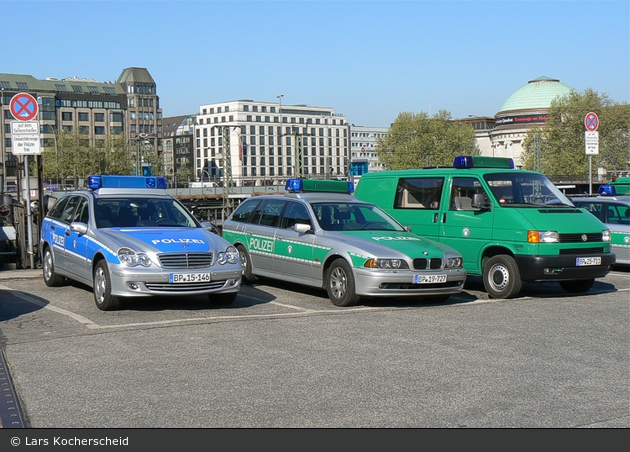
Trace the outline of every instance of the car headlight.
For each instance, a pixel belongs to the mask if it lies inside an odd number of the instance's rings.
[[[463,265],[463,259],[460,257],[452,257],[450,258],[446,258],[446,268],[461,268]]]
[[[128,266],[133,267],[140,265],[144,267],[148,267],[151,265],[151,261],[148,255],[144,253],[137,253],[133,250],[129,248],[122,248],[118,250],[118,257],[121,262]]]
[[[559,235],[557,231],[539,231],[529,230],[527,233],[527,241],[531,243],[555,243],[559,242]]]
[[[409,269],[407,262],[401,259],[374,258],[370,258],[362,265],[366,268],[394,269]]]
[[[228,246],[224,251],[220,251],[217,256],[217,261],[220,265],[231,264],[235,264],[240,261],[240,258],[238,252],[234,246]]]
[[[607,229],[602,232],[602,241],[606,242],[610,242],[611,240],[611,231]]]

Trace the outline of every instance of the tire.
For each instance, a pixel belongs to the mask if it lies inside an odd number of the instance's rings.
[[[56,274],[54,266],[54,261],[52,252],[50,248],[46,247],[44,251],[43,262],[42,266],[43,272],[43,277],[45,284],[49,287],[56,287],[61,286],[64,282],[64,278]]]
[[[572,293],[582,293],[586,292],[591,289],[596,279],[588,279],[586,280],[581,280],[563,281],[559,282],[560,286],[567,292]]]
[[[106,261],[102,258],[96,265],[93,276],[93,290],[95,302],[98,309],[105,311],[115,310],[120,308],[121,302],[119,298],[112,295],[111,292],[111,279]]]
[[[325,279],[326,289],[329,298],[335,306],[342,307],[352,306],[358,304],[360,299],[356,294],[354,275],[350,266],[345,260],[340,258],[334,261],[327,270]]]
[[[492,298],[499,299],[508,299],[514,297],[521,291],[522,283],[519,270],[515,260],[511,256],[505,255],[498,255],[489,259],[483,269],[483,281],[485,289]]]
[[[238,293],[234,292],[235,293],[227,293],[209,294],[208,297],[210,304],[217,306],[229,306],[234,302],[236,298]]]
[[[243,269],[242,274],[245,282],[250,284],[255,283],[258,279],[252,272],[252,268],[251,259],[246,249],[240,244],[237,248]]]

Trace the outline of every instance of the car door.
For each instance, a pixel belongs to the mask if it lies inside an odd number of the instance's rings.
[[[52,228],[52,235],[55,248],[55,265],[60,269],[67,271],[69,271],[68,252],[70,229],[70,224],[74,215],[76,208],[82,197],[78,195],[74,196],[72,195],[61,211],[58,219],[54,221]]]
[[[447,243],[461,253],[467,268],[476,273],[481,271],[479,255],[481,251],[492,239],[493,227],[493,212],[489,210],[484,210],[471,206],[474,194],[483,194],[487,200],[489,198],[480,180],[474,177],[452,177],[450,200],[442,205],[440,216],[440,241]]]
[[[304,278],[313,279],[321,279],[321,265],[315,265],[313,248],[315,240],[314,225],[307,208],[304,203],[293,201],[288,201],[275,237],[274,267],[277,273],[299,280]],[[308,224],[311,229],[307,232],[297,232],[294,228],[294,224]]]
[[[86,233],[74,230],[69,226],[66,232],[66,236],[65,257],[67,270],[80,278],[91,280],[90,268],[91,258],[87,256],[87,251],[88,239]],[[87,197],[80,197],[78,204],[70,224],[82,224],[87,229],[89,222],[89,202]]]
[[[283,209],[286,203],[285,199],[269,199],[259,204],[252,217],[250,222],[247,226],[246,233],[247,247],[253,266],[254,271],[257,269],[267,272],[274,271],[275,237],[276,232]]]

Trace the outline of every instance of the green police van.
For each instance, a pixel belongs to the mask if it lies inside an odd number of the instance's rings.
[[[564,290],[574,293],[586,292],[591,288],[596,278],[605,276],[615,263],[615,256],[610,249],[610,232],[604,224],[584,209],[575,207],[542,173],[515,169],[511,158],[471,156],[457,156],[452,168],[431,168],[377,172],[364,174],[357,185],[356,197],[376,204],[417,234],[450,245],[462,254],[468,275],[482,276],[485,289],[494,298],[512,298],[520,292],[523,282],[558,282]]]

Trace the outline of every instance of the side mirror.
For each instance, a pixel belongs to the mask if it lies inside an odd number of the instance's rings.
[[[299,223],[295,223],[293,227],[294,230],[299,233],[305,233],[311,230],[311,228],[310,224]]]
[[[403,226],[405,230],[405,231],[410,232],[412,232],[412,226],[410,225],[405,225]]]
[[[473,199],[472,206],[481,210],[490,210],[491,204],[489,200],[487,198],[483,193],[476,193],[473,195]]]
[[[87,224],[80,222],[72,222],[70,225],[70,230],[79,234],[82,235],[87,233],[88,228]]]

